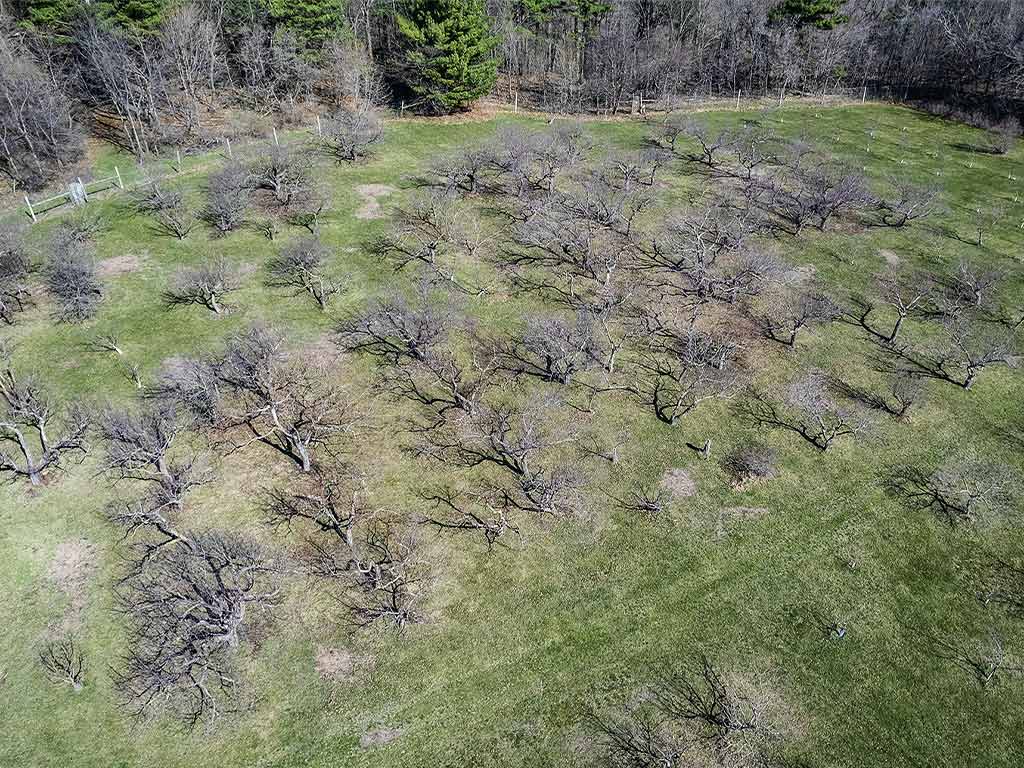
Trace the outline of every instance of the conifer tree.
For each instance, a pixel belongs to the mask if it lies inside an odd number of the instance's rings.
[[[294,34],[303,47],[311,51],[319,51],[328,40],[338,35],[344,25],[344,9],[341,0],[270,0],[269,7],[270,14],[276,23],[283,26]]]
[[[491,55],[500,40],[490,29],[481,0],[408,0],[402,12],[396,16],[402,51],[400,78],[409,89],[419,97],[417,107],[425,112],[445,113],[464,109],[491,90],[497,78],[497,60]]]

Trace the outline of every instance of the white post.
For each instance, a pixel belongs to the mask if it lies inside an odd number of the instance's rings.
[[[783,103],[785,85],[783,85],[780,89],[779,99],[778,102],[778,106],[781,107]]]
[[[277,132],[275,127],[272,126],[273,138],[273,139],[275,146],[279,146],[279,141]]]
[[[641,115],[645,114],[644,97],[644,92],[640,90],[639,95],[639,111]]]
[[[866,86],[863,87],[862,96],[862,105],[865,104],[866,98]]]
[[[31,217],[34,223],[37,221],[37,218],[30,200],[29,196],[25,194],[24,198],[28,208]]]
[[[86,187],[82,182],[80,177],[76,177],[77,182],[82,191],[83,200],[88,201],[88,196],[87,192]]]
[[[233,155],[231,147],[230,139],[227,137],[225,137],[225,141],[227,154],[228,158],[233,158]]]
[[[404,100],[401,101],[400,112],[400,117],[404,118],[405,104]]]
[[[518,92],[515,92],[514,97],[514,113],[518,113]]]
[[[317,130],[317,135],[322,138],[322,127],[321,118],[319,113],[316,118]]]
[[[740,100],[742,89],[738,89],[737,91],[736,98],[736,109],[738,110],[740,107]]]
[[[118,186],[121,190],[124,190],[124,186],[123,181],[117,166],[114,167],[117,180]]]
[[[182,162],[181,158],[180,149],[176,149],[176,169],[179,174],[182,168]]]

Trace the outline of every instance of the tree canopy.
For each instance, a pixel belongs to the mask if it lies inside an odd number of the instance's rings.
[[[418,98],[418,107],[425,112],[443,113],[461,110],[491,90],[497,78],[497,60],[491,55],[500,39],[491,31],[483,5],[479,0],[410,0],[396,18],[401,41],[402,55],[399,78]]]

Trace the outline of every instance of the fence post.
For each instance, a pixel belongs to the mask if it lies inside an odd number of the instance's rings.
[[[225,141],[227,154],[229,159],[233,159],[233,155],[231,147],[230,139],[227,137],[225,137]]]
[[[863,87],[862,95],[862,99],[861,104],[865,104],[866,100],[866,86]]]
[[[518,113],[518,92],[515,92],[514,97],[514,113]]]
[[[781,107],[783,103],[784,97],[785,84],[780,89],[779,99],[778,102],[778,106]]]
[[[273,138],[273,139],[275,146],[279,146],[279,141],[277,132],[275,127],[272,126]]]
[[[33,222],[37,222],[37,218],[30,200],[29,196],[25,194],[24,198],[28,208],[31,217]]]
[[[400,112],[400,117],[404,118],[405,104],[404,100],[401,101]]]
[[[176,170],[180,175],[182,168],[182,162],[181,158],[180,149],[176,149]]]
[[[318,137],[322,137],[322,127],[321,118],[319,114],[316,117],[317,133]]]
[[[80,177],[76,177],[77,182],[82,191],[83,200],[88,201],[88,195],[86,187],[82,182]]]
[[[124,186],[123,181],[121,175],[117,166],[114,167],[117,180],[118,186],[121,190],[124,190]]]
[[[742,91],[742,89],[738,89],[737,91],[736,98],[736,110],[740,109],[740,99]]]

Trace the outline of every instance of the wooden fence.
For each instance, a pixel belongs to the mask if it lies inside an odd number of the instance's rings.
[[[114,188],[123,190],[125,186],[118,167],[114,166],[114,175],[106,178],[83,183],[80,177],[68,185],[67,191],[50,197],[33,202],[28,195],[24,195],[27,211],[33,222],[38,222],[38,216],[46,212],[69,204],[76,205],[87,202],[90,196]]]

